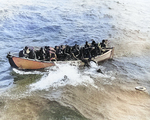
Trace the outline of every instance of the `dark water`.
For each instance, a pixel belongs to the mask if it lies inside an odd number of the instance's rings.
[[[0,120],[21,120],[25,119],[38,120],[109,120],[149,120],[150,116],[150,63],[150,15],[149,0],[125,0],[127,1],[120,0],[116,1],[106,0],[69,0],[54,1],[46,0],[28,0],[22,1],[10,0],[1,1],[0,8],[0,74]],[[72,45],[76,44],[83,45],[86,41],[90,42],[93,38],[96,42],[100,42],[104,39],[109,39],[109,46],[115,46],[115,54],[113,60],[109,60],[99,64],[99,66],[92,63],[90,68],[81,68],[67,64],[59,64],[55,67],[48,68],[43,71],[22,71],[11,68],[6,57],[8,52],[17,52],[27,45],[32,46],[43,46],[47,45],[52,46],[65,44]],[[138,86],[144,86],[147,91],[138,91],[134,89]],[[102,73],[98,73],[96,69],[101,69]],[[66,75],[67,79],[63,77]]]

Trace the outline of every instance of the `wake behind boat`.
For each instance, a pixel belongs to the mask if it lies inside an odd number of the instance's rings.
[[[99,45],[95,43],[95,40],[93,44],[93,41],[90,45],[86,42],[85,46],[83,47],[79,47],[78,45],[72,46],[65,45],[63,46],[55,46],[55,48],[54,48],[47,46],[39,48],[32,47],[28,47],[26,46],[23,50],[19,52],[19,57],[13,55],[9,53],[7,56],[8,59],[11,66],[14,68],[28,70],[35,70],[44,68],[54,66],[58,63],[64,63],[68,62],[72,64],[84,65],[89,65],[87,64],[91,61],[95,61],[93,62],[98,63],[100,62],[108,59],[112,59],[113,57],[114,52],[114,48],[109,48],[103,47],[102,49],[102,45],[99,44]]]

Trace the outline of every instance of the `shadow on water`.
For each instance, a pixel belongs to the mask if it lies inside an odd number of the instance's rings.
[[[13,75],[14,80],[13,85],[13,89],[12,89],[9,91],[12,96],[15,95],[20,95],[24,93],[29,90],[29,85],[33,83],[34,83],[39,80],[42,76],[41,74],[19,74],[13,71],[11,73],[12,77]],[[30,94],[29,92],[28,94]]]
[[[0,119],[3,120],[9,119],[18,120],[30,119],[35,120],[89,120],[82,115],[75,109],[65,106],[63,106],[57,102],[55,101],[51,101],[48,99],[43,98],[36,96],[32,97],[29,97],[17,99],[11,99],[6,97],[4,100],[4,98],[0,100],[0,106],[1,110],[0,115]],[[5,100],[6,98],[7,100],[7,101]]]
[[[54,101],[51,101],[47,103],[49,105],[42,111],[41,112],[39,116],[39,119],[37,120],[49,120],[47,119],[56,120],[70,120],[68,119],[73,120],[87,120],[86,118],[82,116],[79,112],[76,111],[71,109],[71,108],[63,106],[62,106],[58,103]]]
[[[39,74],[21,74],[23,75],[19,74],[18,74],[14,72],[12,72],[11,75],[14,76],[14,83],[19,84],[23,84],[21,85],[25,84],[23,85],[28,85],[35,82],[36,80],[41,78],[43,76]]]

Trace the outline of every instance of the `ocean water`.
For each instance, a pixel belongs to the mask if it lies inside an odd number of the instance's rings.
[[[150,120],[150,36],[150,0],[76,0],[58,0],[54,1],[50,0],[26,0],[22,1],[16,0],[2,0],[0,6],[0,73],[0,120],[54,120]],[[104,39],[109,39],[109,46],[115,47],[115,52],[113,60],[108,60],[97,65],[91,62],[91,68],[84,67],[72,66],[68,64],[58,64],[54,67],[48,68],[43,71],[23,71],[11,68],[6,57],[8,52],[15,53],[21,50],[25,46],[39,46],[39,47],[48,45],[52,47],[64,44],[73,45],[75,44],[84,45],[86,41],[90,42],[93,38],[96,42],[100,42]],[[143,86],[147,89],[142,92],[134,89],[138,86]],[[96,71],[101,68],[102,74]]]

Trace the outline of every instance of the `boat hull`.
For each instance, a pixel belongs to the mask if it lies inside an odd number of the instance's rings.
[[[79,65],[79,66],[84,65],[84,61],[80,60],[74,61],[57,61],[53,62],[49,61],[42,61],[31,59],[29,59],[18,57],[13,56],[9,54],[8,53],[7,57],[11,66],[18,69],[31,70],[35,70],[44,68],[48,67],[55,66],[55,62],[56,64],[59,63],[64,63],[69,62],[67,63],[73,64],[75,63]],[[105,60],[113,58],[114,50],[114,48],[110,48],[106,50],[108,51],[103,54],[98,56],[96,56],[95,58],[91,58],[93,59],[91,60],[95,62],[98,63]]]
[[[10,65],[15,68],[19,69],[32,70],[40,69],[53,66],[56,65],[52,62],[45,62],[39,61],[28,59],[18,57],[12,56],[10,56],[8,57]]]
[[[93,60],[97,63],[104,61],[108,59],[112,59],[114,54],[114,48],[105,49],[108,51],[103,54],[99,56],[96,56]]]

